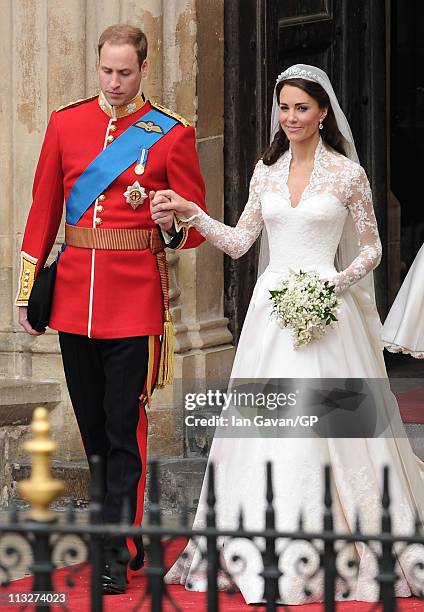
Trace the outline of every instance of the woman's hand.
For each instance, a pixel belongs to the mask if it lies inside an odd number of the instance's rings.
[[[153,221],[158,224],[166,231],[172,226],[174,213],[176,213],[178,217],[184,219],[196,214],[197,210],[195,204],[184,199],[173,191],[173,190],[166,190],[150,191],[149,195],[150,201],[151,216]]]

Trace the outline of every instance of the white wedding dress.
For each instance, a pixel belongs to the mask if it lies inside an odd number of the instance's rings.
[[[423,280],[424,274],[424,244],[420,249],[404,280],[385,321],[382,332],[382,339],[385,347],[391,352],[401,352],[419,359],[424,359],[424,284]]]
[[[291,155],[289,150],[271,167],[258,162],[251,183],[249,200],[237,226],[231,229],[200,211],[190,221],[210,242],[233,257],[240,257],[253,244],[265,223],[269,236],[270,264],[256,283],[240,339],[232,372],[231,379],[306,378],[386,378],[381,348],[377,352],[372,348],[368,329],[350,288],[378,264],[381,250],[368,181],[361,166],[325,146],[321,140],[316,150],[314,167],[310,181],[296,207],[292,208],[287,184]],[[424,490],[421,466],[405,437],[340,439],[298,438],[226,438],[215,435],[208,458],[216,465],[217,525],[222,528],[236,528],[240,507],[244,509],[245,529],[264,529],[265,489],[265,462],[272,460],[277,529],[294,531],[302,509],[307,530],[321,530],[323,507],[323,466],[328,463],[332,468],[335,529],[351,532],[355,524],[355,509],[359,510],[364,531],[379,533],[383,465],[390,465],[392,511],[395,532],[409,532],[415,510],[424,508]],[[294,351],[290,331],[281,328],[272,317],[269,292],[289,270],[316,270],[322,277],[334,279],[340,292],[341,308],[338,321],[323,338]],[[248,604],[263,601],[264,580],[257,574],[261,571],[261,557],[248,541],[221,542],[223,561]],[[282,603],[293,604],[322,600],[322,576],[318,575],[312,583],[313,595],[308,598],[303,593],[304,583],[291,566],[299,551],[293,546],[279,561],[284,573],[279,584]],[[207,589],[205,566],[200,561],[199,544],[191,540],[185,549],[186,555],[178,559],[166,576],[166,582],[182,584],[193,590],[203,591]],[[379,594],[373,576],[378,572],[375,560],[362,544],[355,547],[359,568],[349,599],[375,601]],[[346,270],[337,273],[333,260],[349,213],[353,218],[360,242],[360,254]],[[412,595],[407,577],[412,564],[420,556],[424,561],[424,550],[414,547],[400,562],[398,569],[401,579],[395,588],[399,597]],[[207,483],[204,479],[193,528],[205,527]],[[243,569],[233,558],[234,553],[245,559]],[[341,598],[342,586],[338,584],[337,599]]]

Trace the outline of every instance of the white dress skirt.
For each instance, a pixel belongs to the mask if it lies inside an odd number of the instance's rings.
[[[394,301],[383,326],[382,337],[385,348],[391,352],[408,354],[419,359],[424,359],[424,244],[420,249]]]

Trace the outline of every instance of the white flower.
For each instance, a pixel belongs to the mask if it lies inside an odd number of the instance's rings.
[[[291,330],[293,335],[293,345],[295,349],[305,345],[315,339],[322,337],[326,332],[328,327],[333,325],[337,319],[336,315],[339,310],[340,302],[336,295],[334,286],[328,284],[321,281],[317,273],[313,272],[291,272],[290,276],[282,281],[278,289],[270,291],[273,306],[272,314],[281,327],[285,327]]]

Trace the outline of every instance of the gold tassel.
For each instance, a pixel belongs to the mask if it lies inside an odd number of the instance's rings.
[[[148,368],[146,384],[147,398],[147,403],[150,408],[151,402],[151,398],[153,379],[153,374],[155,351],[155,336],[149,336],[148,343]]]
[[[172,384],[174,377],[174,337],[173,326],[169,309],[164,312],[164,329],[161,344],[161,352],[158,372],[157,387],[162,388],[169,384]]]

